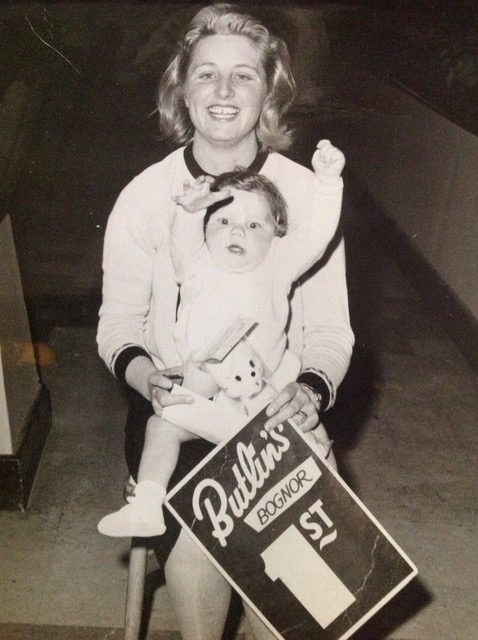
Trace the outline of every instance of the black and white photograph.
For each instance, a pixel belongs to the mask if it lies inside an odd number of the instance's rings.
[[[363,0],[163,1],[89,0],[5,1],[0,10],[0,639],[8,640],[472,640],[477,634],[478,516],[478,6],[475,0]]]

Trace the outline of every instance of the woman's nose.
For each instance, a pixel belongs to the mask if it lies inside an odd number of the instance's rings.
[[[216,86],[216,91],[218,96],[223,99],[229,97],[233,94],[233,87],[230,78],[226,76],[227,77],[222,77],[218,79]]]

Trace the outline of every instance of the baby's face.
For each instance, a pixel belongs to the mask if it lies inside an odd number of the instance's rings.
[[[261,263],[268,251],[275,234],[275,226],[270,211],[269,204],[261,194],[231,188],[232,201],[219,209],[212,214],[207,224],[205,234],[205,240],[213,261],[220,270],[237,273],[243,273],[252,270]]]

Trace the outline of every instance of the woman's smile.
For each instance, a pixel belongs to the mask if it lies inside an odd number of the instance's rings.
[[[260,49],[247,36],[235,35],[212,35],[202,38],[195,46],[188,69],[184,90],[184,98],[194,130],[194,149],[198,152],[198,145],[206,148],[215,147],[219,144],[237,148],[244,144],[248,149],[252,143],[256,147],[255,128],[260,116],[267,90]]]
[[[208,110],[212,117],[222,119],[232,119],[240,112],[239,108],[234,106],[218,105],[213,105],[208,108]]]

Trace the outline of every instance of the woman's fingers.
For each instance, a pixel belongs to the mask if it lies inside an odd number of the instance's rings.
[[[294,382],[287,385],[269,405],[266,411],[269,418],[265,424],[265,429],[269,430],[274,428],[283,422],[288,419],[292,419],[297,426],[304,432],[311,430],[318,424],[318,414],[311,400],[299,383]]]
[[[149,383],[151,387],[155,387],[160,389],[169,390],[173,387],[173,383],[166,373],[167,369],[163,371],[154,371],[149,377]]]
[[[186,394],[171,394],[173,383],[169,376],[173,377],[182,374],[183,366],[153,372],[149,378],[149,383],[151,391],[151,402],[156,415],[161,416],[164,407],[176,404],[192,403],[194,398]]]
[[[190,404],[194,402],[194,398],[192,396],[185,394],[170,393],[169,391],[159,387],[153,387],[151,397],[152,405],[156,415],[161,416],[164,408],[176,404]]]

